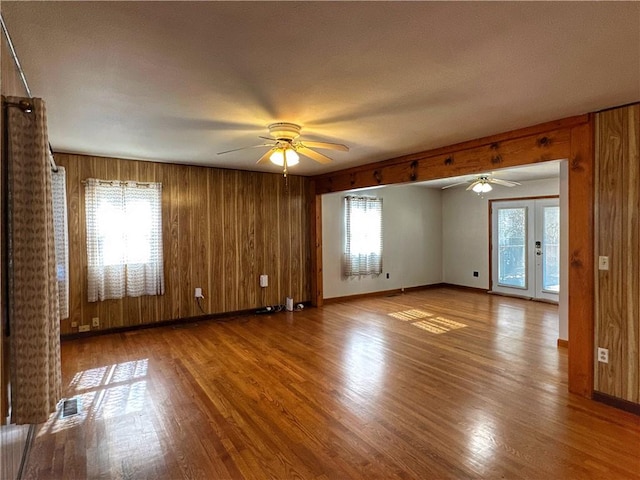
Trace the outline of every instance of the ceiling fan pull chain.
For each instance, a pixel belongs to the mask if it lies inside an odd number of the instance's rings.
[[[284,188],[285,194],[288,194],[288,175],[287,177],[288,171],[286,155],[286,148],[283,152],[283,173],[285,185]]]

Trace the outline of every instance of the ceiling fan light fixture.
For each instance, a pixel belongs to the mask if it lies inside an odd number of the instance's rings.
[[[274,151],[269,157],[270,161],[276,165],[280,166],[284,166],[284,160],[286,155],[286,162],[288,167],[297,165],[299,162],[299,156],[293,149],[289,148],[279,148]]]
[[[492,187],[488,182],[484,181],[480,181],[473,186],[472,190],[476,193],[480,194],[481,193],[486,193],[492,190]]]

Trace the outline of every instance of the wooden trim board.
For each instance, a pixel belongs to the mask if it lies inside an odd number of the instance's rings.
[[[594,391],[592,395],[593,400],[600,402],[605,404],[640,416],[640,405],[626,400],[621,399],[596,391]]]

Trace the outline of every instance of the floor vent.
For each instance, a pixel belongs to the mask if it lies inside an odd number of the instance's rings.
[[[78,402],[77,398],[68,399],[63,401],[62,410],[62,417],[64,418],[78,414]]]

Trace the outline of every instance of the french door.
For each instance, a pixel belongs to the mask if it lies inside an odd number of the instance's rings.
[[[558,301],[560,277],[560,217],[559,202],[557,198],[499,201],[492,202],[492,240],[491,257],[492,279],[491,289],[495,292],[549,300]]]

